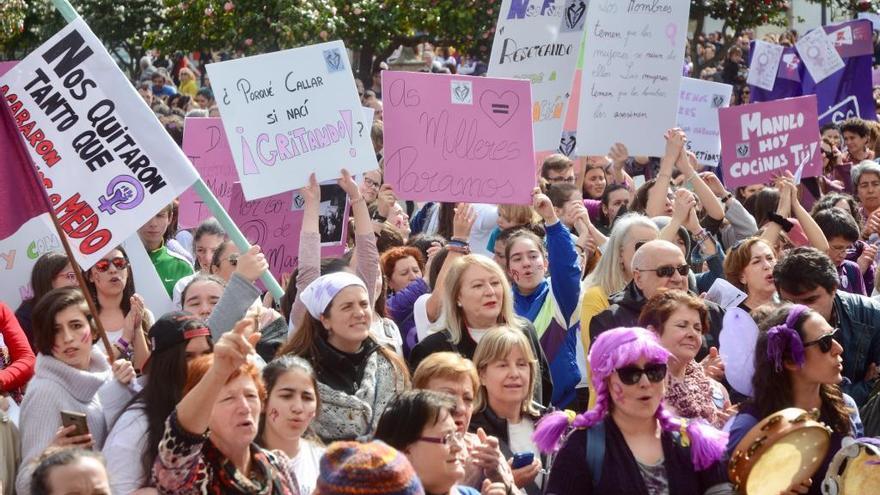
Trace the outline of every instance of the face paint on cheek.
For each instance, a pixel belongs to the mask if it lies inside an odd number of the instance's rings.
[[[277,421],[280,415],[279,411],[275,408],[273,407],[269,412],[269,416],[270,418],[273,423]]]
[[[520,273],[517,271],[516,270],[512,270],[511,273],[511,278],[517,283],[520,281],[521,277]]]
[[[85,343],[91,340],[91,330],[89,327],[84,333],[80,341],[81,343]]]
[[[610,385],[613,399],[617,402],[622,403],[624,400],[623,388],[620,384],[614,383]]]

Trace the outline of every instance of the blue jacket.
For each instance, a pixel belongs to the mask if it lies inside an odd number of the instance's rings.
[[[865,381],[864,377],[871,363],[880,364],[880,306],[870,298],[845,292],[838,289],[834,297],[833,314],[836,318],[836,325],[839,329],[837,339],[843,348],[843,374],[846,379],[842,387],[843,391],[852,398],[860,408],[867,400],[874,381]]]
[[[514,308],[516,313],[534,323],[542,347],[550,365],[550,372],[553,382],[553,394],[551,400],[552,406],[565,407],[575,399],[575,387],[580,381],[580,373],[577,363],[577,353],[579,325],[579,315],[577,309],[580,297],[580,269],[578,265],[578,258],[569,230],[560,222],[546,227],[546,240],[548,252],[550,279],[544,281],[529,295],[522,295],[516,286],[514,289]]]

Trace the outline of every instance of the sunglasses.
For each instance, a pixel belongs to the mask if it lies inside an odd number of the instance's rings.
[[[642,375],[645,375],[651,383],[658,383],[665,379],[667,372],[667,365],[664,363],[653,363],[645,366],[645,368],[640,368],[636,366],[630,366],[619,368],[616,371],[622,383],[626,385],[634,385],[640,382]]]
[[[124,270],[129,266],[129,262],[126,258],[122,257],[117,257],[110,259],[102,259],[95,263],[94,268],[99,272],[105,272],[109,270],[111,266],[111,264],[115,267],[120,270]]]
[[[655,269],[639,269],[639,271],[648,272],[656,272],[656,275],[661,278],[668,278],[673,276],[676,271],[683,276],[687,276],[689,272],[690,268],[688,264],[683,264],[678,266],[662,266]]]
[[[835,328],[835,329],[828,333],[815,340],[803,343],[803,347],[806,348],[817,344],[822,353],[828,353],[831,349],[833,345],[835,333],[839,330]]]
[[[237,254],[232,254],[227,259],[231,266],[237,266],[239,255]]]

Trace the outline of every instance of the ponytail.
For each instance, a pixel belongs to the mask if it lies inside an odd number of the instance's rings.
[[[701,419],[690,420],[673,416],[661,402],[655,415],[663,430],[669,432],[679,433],[681,437],[680,443],[684,447],[690,447],[692,463],[698,472],[706,469],[722,458],[727,445],[728,433],[724,432],[713,427]]]

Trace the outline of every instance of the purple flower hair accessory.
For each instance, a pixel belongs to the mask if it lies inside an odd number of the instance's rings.
[[[781,372],[786,350],[789,351],[793,360],[798,366],[802,367],[805,362],[805,352],[802,340],[795,327],[797,320],[803,315],[811,309],[807,306],[796,304],[792,308],[788,315],[784,324],[777,325],[769,329],[768,336],[767,357],[772,361],[777,372]]]

